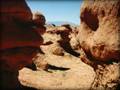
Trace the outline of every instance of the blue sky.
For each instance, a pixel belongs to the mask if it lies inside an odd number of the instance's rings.
[[[46,18],[47,22],[62,21],[73,22],[71,23],[79,24],[80,22],[79,15],[80,17],[80,8],[82,1],[83,0],[58,0],[60,1],[55,0],[51,1],[52,0],[26,0],[28,5],[32,11],[33,12],[38,11],[44,14],[45,18]]]

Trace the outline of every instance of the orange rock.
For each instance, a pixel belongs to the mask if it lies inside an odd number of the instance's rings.
[[[84,49],[88,56],[93,57],[98,60],[103,61],[107,61],[112,59],[113,60],[119,60],[120,56],[120,26],[119,28],[120,22],[120,2],[119,0],[109,1],[105,0],[105,1],[100,0],[96,1],[89,0],[91,1],[85,1],[81,8],[81,14],[80,19],[81,17],[81,21],[78,38],[81,46]]]

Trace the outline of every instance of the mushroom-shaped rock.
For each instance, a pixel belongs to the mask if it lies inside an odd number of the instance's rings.
[[[36,13],[33,13],[33,18],[32,16],[34,27],[34,28],[36,31],[37,32],[41,35],[45,33],[46,29],[45,25],[44,27],[46,21],[44,15],[38,12],[34,12]]]
[[[36,25],[45,25],[46,20],[45,19],[44,15],[38,12],[34,12],[36,13],[33,13],[33,20]]]

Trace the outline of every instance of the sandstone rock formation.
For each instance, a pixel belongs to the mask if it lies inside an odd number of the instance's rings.
[[[65,89],[72,90],[77,89],[81,90],[86,89],[92,89],[96,90],[100,89],[105,90],[114,89],[114,90],[118,88],[120,80],[119,69],[120,68],[119,63],[110,61],[110,64],[106,63],[92,63],[88,60],[94,59],[91,57],[92,58],[88,58],[88,53],[86,53],[85,49],[80,46],[79,42],[78,27],[74,28],[66,24],[67,25],[57,26],[52,26],[46,25],[46,31],[42,36],[44,40],[43,45],[40,46],[42,53],[38,53],[36,57],[33,58],[34,63],[36,66],[37,70],[35,71],[28,68],[24,68],[19,71],[19,77],[18,75],[19,80],[22,85],[35,88],[39,90],[40,89]],[[89,61],[92,65],[92,66],[96,65],[94,66],[96,67],[92,67],[86,64],[90,64],[88,63]],[[86,63],[84,63],[80,61],[84,61]]]
[[[34,25],[34,29],[41,35],[41,34],[45,33],[45,29],[47,28],[44,27],[46,20],[44,16],[44,15],[39,12],[35,12],[34,14],[33,12],[33,17],[32,17]]]
[[[36,32],[35,32],[34,28],[31,27],[33,22],[32,18],[32,14],[30,10],[27,6],[24,0],[21,1],[17,0],[18,1],[12,0],[11,2],[8,0],[5,1],[3,0],[1,2],[1,8],[0,25],[2,29],[1,34],[1,39],[0,50],[3,50],[8,48],[21,47],[28,47],[26,46],[33,47],[39,47],[39,46],[42,42],[43,41],[41,36]],[[45,28],[40,28],[43,29]]]
[[[44,44],[40,46],[42,53],[38,53],[36,57],[33,58],[34,64],[36,65],[37,69],[36,71],[32,70],[31,70],[28,68],[23,68],[23,69],[19,71],[19,77],[18,75],[19,80],[22,85],[35,88],[39,90],[40,89],[68,89],[72,90],[77,89],[81,90],[86,89],[93,89],[97,90],[100,89],[105,90],[114,89],[118,88],[119,84],[120,77],[119,72],[119,64],[114,62],[111,62],[111,64],[107,64],[103,63],[104,64],[97,63],[99,64],[95,66],[97,67],[96,69],[82,62],[81,61],[82,57],[84,57],[89,60],[86,54],[79,45],[76,37],[77,35],[77,33],[76,32],[72,32],[68,34],[68,39],[66,40],[62,38],[61,33],[65,31],[66,33],[66,29],[57,29],[61,27],[59,26],[60,27],[55,26],[57,27],[52,27],[46,30],[45,34],[42,35],[44,39]],[[79,56],[77,56],[73,54],[66,51],[66,47],[62,47],[59,42],[60,40],[62,43],[62,39],[65,46],[67,42],[70,45],[73,51],[79,53]],[[91,81],[87,82],[85,82],[89,80]],[[72,84],[69,83],[72,82]],[[88,76],[88,80],[87,78]]]
[[[81,8],[81,13],[80,17],[81,21],[78,38],[81,46],[87,54],[89,58],[90,57],[91,57],[100,61],[118,60],[119,60],[120,56],[120,12],[120,1],[118,0],[109,0],[111,1],[105,0],[97,0],[95,1],[91,0],[89,1],[84,1],[84,3]]]
[[[96,77],[92,86],[92,89],[97,90],[101,90],[99,89],[104,90],[111,90],[109,89],[114,90],[119,90],[120,89],[119,84],[120,86],[120,63],[114,63],[116,62],[113,63],[108,65],[106,64],[103,66],[99,65],[97,70],[96,71]]]
[[[12,63],[18,62],[16,61],[23,62],[21,61],[23,58],[19,61],[20,57],[18,60],[17,53],[19,53],[18,57],[19,56],[23,57],[24,56],[20,55],[21,53],[22,55],[25,51],[24,49],[21,48],[29,48],[30,52],[35,51],[32,49],[30,51],[30,48],[38,48],[38,50],[41,44],[42,44],[43,40],[41,36],[37,29],[38,29],[36,21],[38,19],[33,20],[32,18],[32,14],[29,8],[24,0],[20,1],[19,0],[17,1],[14,0],[10,1],[8,0],[4,1],[2,0],[1,3],[1,11],[0,19],[1,35],[0,48],[1,52],[0,53],[2,54],[0,58],[5,64],[6,61],[8,65],[11,61],[11,63],[14,62]],[[41,31],[45,31],[45,27],[42,25],[45,24],[45,20],[43,23],[39,25],[39,32]],[[25,55],[31,57],[31,54],[27,52],[26,53]],[[15,59],[14,55],[16,51],[16,57]],[[15,66],[13,65],[12,64],[10,65],[15,67],[13,68],[15,68],[16,64]],[[29,62],[33,60],[27,60]],[[23,53],[22,52],[22,51],[23,49]],[[14,58],[9,58],[12,57]],[[38,21],[40,21],[39,19]],[[26,61],[24,57],[24,59]]]
[[[80,45],[84,51],[86,55],[80,56],[81,60],[82,60],[86,63],[89,64],[94,67],[96,73],[96,77],[91,89],[99,90],[107,90],[111,89],[114,90],[118,89],[120,81],[120,68],[119,64],[120,56],[120,26],[119,28],[120,20],[120,12],[119,14],[120,8],[120,2],[119,0],[111,1],[106,0],[102,1],[102,0],[95,1],[91,0],[92,1],[84,1],[84,2],[81,8],[81,14],[80,16],[81,22],[79,30],[79,33],[77,37],[79,39]]]
[[[0,14],[1,12],[0,19],[0,26],[1,30],[0,37],[0,74],[1,72],[0,81],[1,79],[0,85],[0,89],[2,86],[3,90],[4,88],[9,89],[13,88],[13,89],[19,86],[17,82],[17,76],[18,70],[27,65],[32,64],[32,59],[36,54],[36,53],[40,51],[40,46],[43,42],[43,38],[41,36],[39,32],[41,31],[45,31],[45,26],[44,28],[45,20],[42,24],[38,25],[38,23],[40,22],[36,23],[36,20],[40,21],[41,19],[36,18],[38,19],[33,20],[31,11],[30,10],[25,1],[26,0],[1,0],[1,4]],[[38,27],[39,25],[39,30],[38,32]],[[8,76],[6,75],[8,72]]]
[[[47,34],[48,32],[51,36],[55,35],[53,36],[56,36],[54,40],[52,39],[52,41],[54,41],[60,44],[58,45],[63,48],[65,48],[63,49],[67,51],[65,52],[71,53],[73,55],[78,57],[80,55],[78,54],[82,52],[81,51],[80,48],[81,50],[77,36],[78,34],[78,29],[79,31],[78,26],[72,26],[69,24],[64,24],[60,26],[49,27],[48,25],[47,30]],[[42,35],[48,37],[48,35],[44,35],[46,34]],[[45,37],[44,40],[46,41]],[[54,37],[50,37],[52,38]]]
[[[79,57],[81,51],[80,49],[78,53],[75,51],[73,50],[78,50],[78,48],[76,48],[78,44],[74,43],[75,42],[77,42],[74,34],[76,34],[77,33],[73,33],[72,29],[63,25],[61,26],[56,26],[52,27],[46,26],[46,32],[42,36],[44,40],[43,45],[40,46],[41,49],[43,53],[38,53],[36,57],[33,58],[33,60],[37,68],[37,71],[34,71],[27,68],[23,68],[23,69],[19,71],[19,77],[18,77],[21,84],[29,87],[33,87],[37,89],[81,89],[85,88],[87,89],[91,88],[93,82],[95,77],[95,73],[93,69],[93,68],[82,62],[81,61]],[[72,42],[70,42],[72,38],[75,38],[71,41],[74,41]],[[76,52],[77,54],[79,56],[76,56]],[[75,46],[73,47],[71,45]],[[43,80],[44,82],[44,83],[42,82]],[[30,78],[32,79],[27,79]],[[84,79],[86,78],[87,80]],[[29,74],[29,78],[28,76]]]
[[[92,83],[93,83],[95,76],[95,74],[94,69],[80,61],[79,58],[73,57],[75,56],[68,55],[62,56],[50,55],[46,55],[45,57],[41,59],[40,55],[36,60],[38,69],[38,71],[33,71],[29,69],[25,68],[19,71],[19,77],[18,77],[21,83],[22,84],[26,86],[33,87],[37,89],[56,89],[54,90],[61,89],[59,90],[67,89],[71,90],[76,89],[86,89],[86,90],[90,88]],[[46,65],[46,69],[42,67]],[[46,63],[46,64],[44,63],[45,61]]]
[[[120,6],[120,2],[116,0],[117,1],[106,1],[108,0],[102,1],[85,1],[81,9],[81,23],[79,31],[77,25],[76,27],[66,24],[60,26],[50,25],[45,25],[47,27],[44,27],[45,21],[45,17],[40,13],[33,13],[33,16],[30,10],[27,6],[24,0],[18,1],[12,0],[11,1],[7,0],[2,0],[1,4],[2,6],[1,11],[0,22],[0,26],[2,30],[1,34],[2,38],[0,49],[0,72],[2,76],[0,78],[2,87],[6,89],[10,89],[14,87],[15,89],[19,89],[19,87],[24,86],[31,87],[37,89],[70,89],[68,90],[77,89],[81,90],[85,89],[98,90],[100,89],[105,90],[113,89],[111,90],[116,90],[120,84],[120,66],[119,62],[120,58],[119,59],[120,49],[119,36],[120,26],[119,28],[120,21],[119,14]],[[33,61],[35,68],[36,69],[30,68]],[[19,82],[16,80],[17,76],[18,76]],[[109,63],[101,61],[109,61]],[[91,63],[91,66],[86,64]],[[19,75],[17,74],[18,70],[19,70]],[[118,59],[118,62],[114,61]],[[30,66],[25,66],[30,64]]]
[[[46,20],[45,19],[44,15],[39,12],[35,12],[34,14],[33,12],[33,17],[34,23],[38,25],[38,26],[43,25],[45,25]]]

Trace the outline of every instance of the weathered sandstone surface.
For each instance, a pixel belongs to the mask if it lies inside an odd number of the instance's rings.
[[[81,46],[90,58],[91,57],[92,57],[97,60],[102,61],[116,60],[120,60],[120,1],[118,0],[109,0],[111,1],[105,0],[94,0],[96,1],[91,0],[89,1],[84,1],[84,3],[81,8],[81,13],[80,17],[81,21],[78,38]]]
[[[119,57],[120,52],[119,33],[120,29],[119,24],[120,24],[119,11],[120,5],[119,1],[106,1],[108,0],[102,1],[94,1],[90,0],[92,1],[85,1],[82,6],[81,11],[81,17],[80,15],[81,21],[80,27],[78,30],[78,27],[74,28],[67,24],[59,26],[51,25],[46,25],[46,32],[42,36],[44,40],[43,45],[40,46],[42,53],[38,53],[36,57],[33,58],[34,63],[37,67],[37,71],[34,71],[27,68],[23,68],[23,69],[19,71],[19,75],[18,77],[22,85],[30,87],[33,87],[37,89],[75,89],[84,90],[82,89],[107,90],[111,89],[114,90],[119,89],[120,81],[120,67],[119,62],[120,58]],[[81,62],[84,61],[85,63]]]
[[[22,84],[26,86],[33,87],[37,89],[56,89],[54,90],[61,89],[59,90],[64,89],[89,89],[91,86],[93,82],[95,77],[95,73],[92,67],[89,66],[80,61],[79,58],[73,57],[68,55],[64,56],[48,55],[41,60],[41,57],[39,57],[37,63],[38,71],[33,71],[27,68],[23,68],[23,69],[19,71],[19,77],[18,77],[21,83]],[[46,64],[46,69],[42,66],[45,66]]]
[[[54,90],[59,90],[63,89],[74,90],[76,89],[81,90],[115,90],[119,88],[120,82],[120,64],[119,60],[120,60],[119,56],[120,52],[120,26],[119,28],[120,20],[120,12],[119,14],[120,6],[120,2],[116,0],[116,1],[101,0],[89,1],[84,1],[84,2],[81,8],[81,16],[80,14],[81,22],[80,26],[74,26],[66,24],[59,26],[45,24],[46,19],[45,19],[44,15],[38,12],[32,13],[24,0],[19,1],[11,0],[12,1],[6,0],[1,0],[1,13],[0,20],[1,33],[0,58],[0,74],[1,72],[0,81],[1,79],[0,86],[5,90],[13,89],[22,90],[27,90],[24,88],[32,87],[28,89],[34,88],[40,90],[45,90],[49,89]]]

